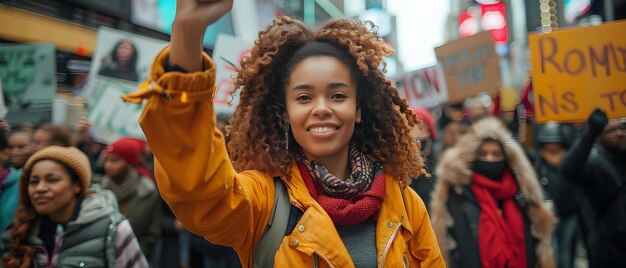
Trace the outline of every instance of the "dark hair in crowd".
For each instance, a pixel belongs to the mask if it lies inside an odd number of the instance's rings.
[[[36,130],[41,130],[50,133],[50,144],[57,145],[65,147],[74,146],[71,133],[69,129],[57,126],[54,126],[50,124],[45,124],[41,126]]]
[[[282,17],[273,21],[265,30],[261,31],[249,56],[243,59],[235,81],[236,87],[241,89],[240,102],[233,116],[230,134],[229,153],[237,171],[256,169],[277,176],[289,177],[291,164],[296,160],[299,148],[290,136],[289,152],[285,154],[288,141],[285,137],[285,125],[286,109],[284,91],[291,72],[299,62],[309,57],[322,55],[334,57],[350,68],[351,74],[357,87],[357,105],[361,112],[363,122],[357,125],[350,141],[352,145],[363,149],[365,153],[377,161],[383,161],[386,173],[398,178],[403,184],[408,184],[411,177],[416,177],[423,172],[423,160],[420,154],[419,145],[410,135],[410,128],[420,123],[417,118],[400,97],[396,88],[384,75],[385,62],[383,57],[393,52],[377,34],[371,23],[342,19],[330,20],[315,31],[309,29],[300,21],[287,17]]]
[[[5,132],[1,127],[0,129],[0,150],[3,150],[9,148],[8,138],[6,133]]]

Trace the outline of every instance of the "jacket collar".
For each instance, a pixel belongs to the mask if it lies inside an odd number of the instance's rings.
[[[379,214],[379,220],[382,220],[396,222],[400,222],[403,228],[410,233],[411,237],[413,228],[412,229],[411,221],[409,220],[404,198],[405,198],[403,191],[407,191],[409,189],[402,189],[402,187],[397,179],[391,176],[386,176],[386,187],[385,196],[381,210]]]
[[[111,197],[105,196],[109,194],[113,195],[110,191],[98,189],[98,190],[92,188],[93,192],[85,197],[80,204],[80,209],[77,214],[75,219],[68,222],[66,229],[66,234],[80,228],[80,226],[85,224],[90,223],[96,220],[114,213],[114,206],[115,206],[112,202]]]

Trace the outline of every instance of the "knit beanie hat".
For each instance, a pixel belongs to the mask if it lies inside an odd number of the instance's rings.
[[[112,143],[107,146],[104,151],[105,153],[114,155],[119,157],[127,161],[130,165],[134,166],[138,166],[142,150],[137,140],[129,137],[123,137]]]
[[[81,193],[85,194],[90,185],[92,173],[90,163],[86,155],[78,149],[73,147],[49,146],[33,154],[27,161],[24,167],[22,175],[22,183],[25,184],[31,173],[33,165],[40,160],[48,159],[55,160],[64,164],[70,168],[77,174],[80,181]]]
[[[435,126],[435,121],[433,116],[431,112],[421,107],[413,107],[411,110],[415,113],[418,118],[425,124],[428,129],[430,137],[433,141],[436,139],[437,130]]]

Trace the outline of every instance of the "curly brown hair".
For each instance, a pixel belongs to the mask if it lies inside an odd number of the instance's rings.
[[[67,165],[57,160],[45,158],[32,163],[29,168],[25,169],[21,175],[19,181],[19,203],[14,216],[12,228],[8,230],[10,237],[10,253],[8,257],[3,257],[0,261],[6,268],[25,268],[30,267],[31,262],[35,252],[35,246],[28,241],[28,237],[34,227],[40,216],[35,210],[30,199],[28,192],[28,183],[32,168],[36,163],[42,160],[51,160],[61,165],[65,171],[69,174],[73,183],[79,183],[80,179],[77,173]],[[84,192],[82,190],[78,195],[84,197],[93,193],[88,190]]]
[[[408,107],[405,100],[400,97],[396,88],[384,75],[386,64],[383,57],[393,52],[377,34],[376,29],[370,22],[342,19],[330,20],[315,31],[308,28],[300,21],[287,17],[281,17],[273,21],[265,30],[261,31],[249,56],[244,58],[235,80],[235,86],[241,89],[239,102],[232,119],[232,125],[228,131],[231,140],[228,149],[235,168],[239,171],[254,169],[262,171],[274,176],[290,177],[290,167],[298,156],[298,145],[290,137],[289,152],[284,151],[287,146],[284,131],[286,108],[284,90],[288,77],[295,66],[288,64],[296,52],[310,42],[324,42],[329,43],[350,54],[352,62],[347,63],[357,84],[357,104],[361,111],[363,123],[357,125],[349,143],[361,146],[366,154],[374,160],[382,162],[386,173],[398,178],[403,185],[408,185],[411,178],[416,177],[423,172],[423,159],[420,153],[418,142],[411,137],[410,129],[421,122]]]

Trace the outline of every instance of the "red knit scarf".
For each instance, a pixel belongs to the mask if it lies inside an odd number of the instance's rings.
[[[311,195],[322,207],[327,213],[335,224],[339,226],[347,226],[357,224],[371,218],[377,220],[379,211],[382,204],[385,192],[386,181],[384,172],[375,172],[370,175],[374,175],[373,181],[370,188],[364,190],[349,198],[334,197],[327,194],[323,187],[313,179],[306,165],[299,163],[297,165],[305,183]],[[375,166],[383,169],[379,164]]]
[[[482,265],[485,268],[526,268],[527,264],[523,218],[519,208],[514,199],[514,195],[517,193],[518,187],[517,183],[510,171],[506,170],[501,181],[495,181],[477,173],[473,173],[472,180],[470,188],[476,199],[481,210],[479,222],[479,252]],[[499,201],[502,205],[502,211],[498,206]]]

